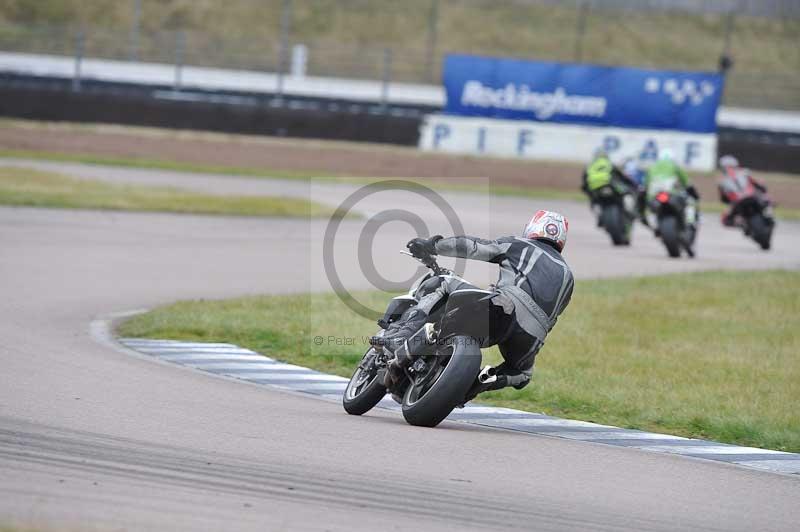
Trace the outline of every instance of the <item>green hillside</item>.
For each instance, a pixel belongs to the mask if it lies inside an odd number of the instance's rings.
[[[416,82],[438,82],[440,54],[454,51],[569,61],[713,70],[725,46],[728,18],[725,14],[700,15],[677,12],[633,11],[590,11],[582,13],[575,8],[509,0],[403,0],[291,0],[289,41],[309,45],[309,69],[311,74],[377,78],[383,73],[384,48],[392,48],[393,79]],[[186,62],[211,66],[274,69],[278,63],[283,0],[142,0],[139,39],[134,38],[135,0],[0,0],[0,48],[68,54],[74,49],[74,30],[84,27],[87,37],[86,54],[120,58],[138,57],[158,61],[173,61],[178,40],[185,39],[184,55]],[[800,107],[800,19],[771,19],[736,15],[733,20],[729,50],[735,61],[727,96],[729,104],[762,105],[765,98],[778,107]],[[185,31],[185,37],[176,37],[175,30]]]

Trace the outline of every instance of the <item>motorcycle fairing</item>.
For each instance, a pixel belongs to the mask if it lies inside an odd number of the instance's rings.
[[[442,319],[441,329],[439,333],[439,338],[447,338],[458,335],[468,334],[473,337],[486,338],[490,336],[490,312],[492,305],[491,300],[496,294],[488,290],[476,289],[459,289],[450,294],[446,303]],[[452,319],[457,315],[459,319]]]
[[[417,304],[417,299],[411,295],[406,294],[392,298],[389,303],[383,316],[378,321],[379,326],[384,329],[390,324],[397,321],[403,314],[407,310]]]

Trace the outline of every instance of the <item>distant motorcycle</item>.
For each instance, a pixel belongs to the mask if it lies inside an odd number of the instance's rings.
[[[769,250],[771,246],[771,238],[775,225],[772,204],[768,197],[758,192],[750,183],[741,198],[732,206],[730,216],[741,221],[739,225],[743,228],[745,235],[753,239],[764,250]]]
[[[670,257],[680,257],[682,249],[686,251],[689,257],[695,257],[694,245],[697,229],[696,230],[697,210],[695,202],[691,200],[687,192],[675,183],[664,182],[657,184],[661,187],[655,193],[649,204],[650,211],[655,215],[657,222],[656,234],[662,241],[665,246]]]
[[[402,413],[408,424],[431,427],[436,426],[448,416],[453,409],[466,401],[468,391],[477,378],[481,382],[490,382],[492,378],[496,379],[489,366],[481,371],[482,357],[478,338],[448,332],[447,316],[452,315],[456,308],[470,307],[479,300],[492,295],[489,291],[475,289],[458,291],[450,295],[442,309],[431,314],[430,321],[440,323],[434,343],[425,347],[407,367],[401,379],[388,391],[384,384],[384,377],[394,356],[389,350],[380,346],[372,346],[367,350],[347,385],[343,397],[343,407],[350,415],[360,415],[369,411],[389,392],[402,407]],[[424,282],[434,276],[455,276],[453,272],[439,266],[433,257],[419,260],[431,270],[415,282],[408,294],[393,298],[378,323],[381,328],[379,336],[408,309],[416,305]],[[419,334],[427,334],[430,323]],[[475,322],[482,321],[479,315]]]
[[[599,189],[594,192],[594,201],[598,216],[598,225],[606,230],[615,246],[625,246],[630,245],[632,228],[636,216],[634,211],[635,203],[633,192],[623,185],[616,185],[609,184]]]

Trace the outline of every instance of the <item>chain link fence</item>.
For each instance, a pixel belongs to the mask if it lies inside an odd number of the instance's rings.
[[[93,23],[80,19],[47,24],[15,20],[13,16],[0,17],[0,50],[7,51],[249,70],[311,76],[378,80],[409,83],[440,84],[442,56],[451,52],[521,57],[533,59],[659,68],[717,70],[722,55],[730,56],[734,62],[727,84],[725,104],[800,110],[800,0],[715,0],[704,2],[681,0],[578,0],[566,3],[543,0],[407,0],[401,3],[389,0],[229,0],[223,7],[216,2],[119,0],[105,18],[92,16]],[[92,6],[92,0],[79,5]]]

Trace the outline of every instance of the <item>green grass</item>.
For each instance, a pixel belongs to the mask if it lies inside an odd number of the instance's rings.
[[[70,162],[87,164],[158,170],[207,174],[223,174],[247,177],[261,177],[279,179],[297,179],[304,180],[313,179],[339,181],[353,180],[355,178],[330,174],[324,175],[319,172],[228,166],[219,166],[207,164],[196,164],[174,160],[133,157],[110,156],[76,153],[39,151],[33,150],[16,150],[0,149],[0,158],[14,158],[33,159],[58,162]]]
[[[23,158],[59,162],[74,162],[89,164],[206,174],[221,174],[237,176],[279,179],[290,179],[358,184],[372,183],[385,177],[359,177],[304,171],[228,166],[219,166],[189,163],[181,161],[130,157],[112,157],[88,154],[21,150],[8,150],[0,149],[0,158]],[[586,201],[585,196],[581,192],[542,187],[524,187],[490,184],[486,186],[452,182],[445,182],[428,179],[408,177],[403,179],[419,182],[436,190],[483,193],[501,196],[515,196],[561,200]],[[778,207],[774,210],[776,217],[788,220],[800,220],[800,209]],[[701,212],[721,213],[726,207],[718,202],[702,201]],[[575,165],[577,176],[580,167]]]
[[[418,182],[437,190],[486,193],[504,196],[520,196],[570,200],[582,200],[586,197],[578,191],[567,191],[559,189],[542,187],[530,187],[526,188],[511,186],[488,184],[487,186],[470,184],[467,177],[464,183],[439,181],[432,179],[409,177],[400,178],[374,177],[359,177],[320,172],[229,166],[220,166],[190,163],[172,160],[131,157],[112,157],[99,155],[23,150],[8,150],[0,149],[0,158],[17,158],[59,162],[66,162],[182,172],[205,174],[222,174],[234,176],[332,182],[356,184],[368,184],[385,179],[401,179]]]
[[[431,17],[433,0],[292,0],[288,36],[291,44],[302,43],[308,47],[308,75],[379,79],[384,75],[384,49],[392,49],[391,75],[393,81],[436,84],[441,81],[443,55],[452,52],[527,58],[541,60],[668,69],[717,71],[719,56],[726,50],[736,64],[727,77],[724,104],[759,108],[800,109],[800,49],[797,45],[800,19],[787,17],[753,17],[737,11],[733,20],[732,38],[726,42],[729,24],[727,13],[694,13],[677,10],[589,9],[582,24],[577,2],[522,2],[515,0],[438,0],[435,21]],[[73,55],[78,29],[84,34],[84,56],[129,60],[135,47],[137,57],[143,61],[173,63],[179,31],[184,44],[181,55],[187,65],[269,71],[278,69],[284,0],[234,0],[222,3],[211,0],[141,0],[141,17],[135,19],[133,1],[83,0],[1,0],[0,5],[0,48],[5,51]],[[134,21],[138,20],[138,38],[134,46]]]
[[[299,198],[256,196],[219,196],[189,192],[175,188],[120,185],[88,180],[74,179],[56,174],[19,168],[0,167],[0,204],[17,206],[164,212],[252,216],[299,217],[325,217],[339,214],[332,208]]]
[[[414,68],[408,58],[423,64],[430,25],[431,0],[406,0],[401,3],[390,0],[292,0],[291,41],[307,43],[311,47],[310,68],[326,68],[320,54],[341,69],[356,63],[377,62],[386,45],[406,53],[397,53],[398,73],[416,81],[422,79],[423,65]],[[234,0],[223,4],[206,0],[142,0],[140,53],[170,61],[173,42],[157,38],[157,32],[181,29],[189,32],[186,54],[189,62],[251,64],[274,50],[280,30],[283,0]],[[576,59],[576,34],[579,12],[573,3],[566,5],[534,2],[439,0],[436,30],[437,52],[452,51],[524,56],[567,61]],[[724,45],[727,22],[726,14],[696,14],[677,11],[628,10],[624,11],[590,10],[584,26],[583,61],[713,69]],[[9,45],[44,50],[64,49],[66,43],[57,31],[34,33],[44,25],[89,28],[87,52],[127,58],[130,44],[127,38],[133,26],[134,12],[131,2],[110,2],[103,0],[6,0],[0,3],[0,20],[8,26],[1,35]],[[800,54],[795,46],[800,21],[784,17],[780,19],[749,17],[738,13],[730,50],[736,59],[736,69],[745,72],[782,72],[800,67]],[[363,53],[350,57],[354,46],[361,47]],[[376,58],[363,52],[372,49]]]
[[[572,301],[538,358],[533,383],[522,391],[506,390],[481,396],[482,402],[613,425],[708,438],[724,442],[799,452],[800,448],[800,292],[800,272],[774,271],[766,272],[711,272],[628,279],[579,281]],[[348,377],[365,349],[365,341],[377,326],[347,310],[332,293],[294,296],[259,296],[221,301],[186,301],[162,307],[122,323],[117,333],[124,336],[231,342],[286,361]],[[380,311],[390,295],[373,292],[357,295],[360,302]],[[487,359],[497,363],[499,356],[495,349],[486,352]],[[314,345],[316,336],[322,337],[322,345]]]

